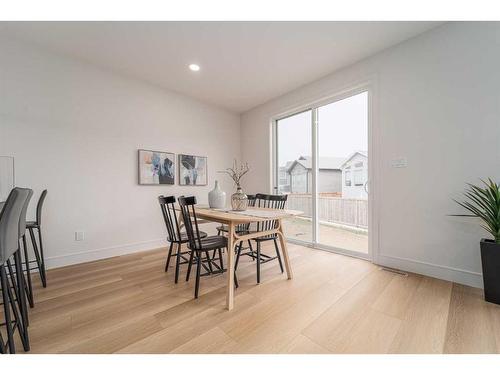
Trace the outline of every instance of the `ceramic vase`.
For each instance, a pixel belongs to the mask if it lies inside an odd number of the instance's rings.
[[[226,193],[220,189],[218,182],[219,181],[215,181],[215,185],[213,190],[209,192],[208,197],[209,204],[210,208],[216,208],[220,209],[225,208],[226,202]]]
[[[246,194],[244,194],[240,186],[238,186],[236,191],[231,197],[231,202],[232,210],[237,211],[244,211],[247,209],[248,205],[248,198]]]

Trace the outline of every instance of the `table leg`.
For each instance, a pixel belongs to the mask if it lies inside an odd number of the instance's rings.
[[[288,279],[292,279],[293,277],[292,271],[290,263],[288,251],[286,242],[283,231],[282,220],[279,220],[279,228],[277,234],[279,238],[283,255],[283,259],[284,261]]]
[[[228,254],[227,261],[227,283],[227,298],[226,302],[228,310],[232,310],[234,305],[234,262],[235,252],[234,248],[235,244],[235,225],[231,222],[228,227],[228,231],[227,250]]]

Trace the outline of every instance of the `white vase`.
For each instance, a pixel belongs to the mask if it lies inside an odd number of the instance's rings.
[[[215,185],[213,190],[209,192],[208,197],[209,204],[210,208],[225,208],[226,204],[226,193],[219,188],[219,186],[218,181],[215,181]]]

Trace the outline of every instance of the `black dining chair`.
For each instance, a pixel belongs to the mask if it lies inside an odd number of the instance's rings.
[[[245,224],[240,224],[236,226],[235,230],[236,234],[241,235],[248,234],[250,229],[251,223]],[[239,243],[237,248],[235,249],[236,253],[247,250],[253,251],[251,240],[247,241],[248,246],[243,248],[243,240]],[[247,195],[248,199],[248,207],[254,207],[256,200],[256,195]],[[218,235],[222,233],[226,234],[229,229],[227,225],[222,225],[217,227]],[[238,288],[239,286],[238,280],[235,272],[234,282],[235,280],[235,287]],[[237,267],[237,259],[235,262],[235,271]]]
[[[25,246],[25,257],[26,267],[28,271],[28,275],[30,270],[35,270],[37,269],[44,289],[47,285],[46,272],[42,237],[42,209],[47,194],[47,190],[43,190],[37,203],[36,212],[36,221],[27,221],[26,226],[29,232],[35,257],[35,260],[30,261]],[[32,263],[36,263],[36,267],[32,268],[28,265]],[[35,231],[37,232],[39,245],[36,242]],[[28,276],[30,288],[31,288],[31,280]]]
[[[248,232],[249,224],[240,224],[236,226],[235,231],[238,234],[243,234],[247,232]],[[248,199],[248,207],[253,207],[255,206],[256,196],[254,195],[247,195]],[[228,226],[224,224],[224,225],[219,226],[216,228],[218,232],[218,235],[221,235],[221,233],[227,233],[228,231]]]
[[[249,252],[242,252],[243,248],[239,245],[235,263],[235,270],[236,270],[241,256],[245,255],[250,257],[254,260],[256,260],[257,274],[257,283],[260,283],[261,277],[261,264],[263,264],[277,259],[282,273],[284,272],[283,266],[277,241],[278,239],[276,234],[273,234],[255,238],[250,241],[256,241],[256,250],[254,251],[251,245]],[[287,201],[287,195],[256,194],[254,207],[261,208],[284,209]],[[256,232],[272,230],[277,228],[279,224],[279,220],[268,220],[254,224],[256,225]],[[261,248],[262,242],[273,241],[276,255],[272,256],[262,253]]]
[[[7,336],[6,343],[0,333],[0,353],[16,353],[14,334],[16,330],[19,333],[24,350],[29,352],[30,348],[27,323],[26,289],[24,283],[24,276],[22,268],[22,261],[20,251],[19,241],[22,235],[19,231],[20,224],[26,217],[22,218],[24,208],[28,203],[32,193],[32,189],[14,188],[10,193],[0,213],[0,278],[1,284],[4,315],[4,323]],[[15,272],[12,265],[11,258],[13,258],[15,263]]]
[[[176,256],[175,275],[175,283],[178,283],[178,279],[180,266],[189,262],[189,257],[192,251],[186,251],[182,252],[182,245],[188,243],[189,239],[186,232],[181,232],[180,225],[176,212],[175,207],[176,200],[174,196],[158,196],[158,200],[167,230],[167,239],[170,243],[165,266],[165,272],[167,272],[169,267],[172,256]],[[207,238],[207,233],[200,231],[200,238]],[[176,253],[173,254],[174,243],[176,246]]]
[[[187,234],[189,240],[188,247],[191,251],[186,280],[189,280],[191,269],[194,261],[197,265],[196,269],[195,298],[198,298],[199,291],[200,277],[224,272],[222,254],[222,249],[227,247],[227,238],[219,235],[202,238],[198,223],[195,206],[197,202],[195,197],[188,197],[180,196],[178,200]],[[216,253],[218,256],[219,264],[215,261]],[[202,274],[201,271],[202,266],[206,272]],[[213,256],[210,255],[210,251],[213,251]]]

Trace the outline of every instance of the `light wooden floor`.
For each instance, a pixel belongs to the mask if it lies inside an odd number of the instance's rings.
[[[500,307],[483,302],[480,290],[416,275],[406,277],[385,271],[365,261],[293,245],[289,245],[295,278],[287,281],[276,264],[265,264],[262,285],[255,285],[255,264],[245,257],[239,269],[240,288],[236,291],[235,308],[230,313],[224,309],[225,293],[225,276],[202,277],[200,299],[193,300],[193,281],[173,284],[173,267],[166,275],[163,271],[165,253],[163,249],[52,270],[48,272],[49,288],[36,287],[36,307],[30,311],[32,353],[491,353],[500,351]]]

